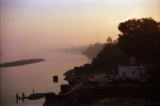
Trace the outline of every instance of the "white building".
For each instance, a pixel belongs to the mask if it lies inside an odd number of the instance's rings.
[[[107,43],[112,43],[112,38],[110,37],[107,38]]]
[[[146,81],[147,79],[147,75],[144,67],[142,66],[138,66],[134,65],[136,66],[119,66],[118,69],[118,74],[120,79],[127,79],[125,78],[132,79],[142,81]]]

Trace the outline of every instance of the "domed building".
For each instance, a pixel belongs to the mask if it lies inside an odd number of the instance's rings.
[[[112,43],[112,38],[110,37],[107,38],[107,43]]]

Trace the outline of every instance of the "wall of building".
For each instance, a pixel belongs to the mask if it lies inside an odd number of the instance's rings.
[[[118,69],[118,73],[120,78],[122,78],[126,77],[132,79],[138,79],[138,77],[139,71],[137,69],[140,67],[136,66],[119,66]]]

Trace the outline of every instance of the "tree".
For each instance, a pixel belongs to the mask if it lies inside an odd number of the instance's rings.
[[[88,76],[92,73],[91,70],[92,72],[91,67],[91,65],[89,64],[84,64],[83,66],[75,67],[73,68],[75,69],[68,70],[68,71],[64,73],[65,77],[64,79],[68,81],[77,81],[82,80]]]
[[[160,22],[156,22],[154,19],[150,18],[142,18],[140,19],[133,19],[123,22],[119,24],[118,29],[122,32],[119,35],[118,43],[122,50],[127,53],[134,56],[138,60],[136,61],[142,62],[144,63],[153,61],[156,62],[160,62],[160,26]]]
[[[105,44],[97,43],[96,43],[92,46],[91,44],[84,52],[83,50],[82,54],[85,55],[90,59],[95,58],[99,52],[103,49],[104,45]]]
[[[106,73],[112,70],[117,70],[118,65],[122,64],[127,61],[129,61],[130,57],[130,56],[125,53],[121,50],[117,44],[106,44],[104,47],[99,53],[95,59],[94,58],[91,64],[93,68],[94,67],[95,70],[98,71],[105,71]]]

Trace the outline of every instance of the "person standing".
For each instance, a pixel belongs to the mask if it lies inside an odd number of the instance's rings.
[[[16,97],[16,103],[18,104],[19,97],[17,92]]]
[[[22,101],[23,103],[25,98],[25,93],[23,91],[22,94],[22,99],[21,97]]]
[[[34,95],[34,89],[32,90],[33,92]]]
[[[25,98],[25,95],[23,91],[22,94],[22,98]]]

